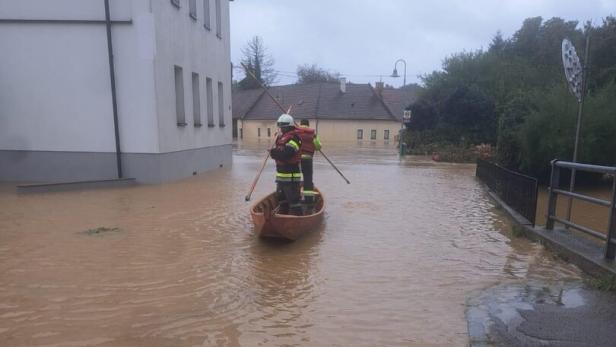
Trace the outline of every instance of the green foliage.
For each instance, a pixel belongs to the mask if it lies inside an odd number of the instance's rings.
[[[444,60],[442,70],[423,76],[424,88],[411,108],[413,114],[407,138],[410,151],[428,148],[433,144],[437,146],[452,145],[467,147],[481,143],[496,144],[496,159],[500,164],[542,178],[547,177],[550,161],[555,158],[571,160],[573,150],[578,104],[567,88],[561,60],[561,41],[568,37],[576,46],[579,56],[583,59],[585,34],[591,33],[590,70],[588,81],[589,91],[585,100],[579,161],[607,165],[616,165],[616,105],[616,17],[607,17],[600,26],[592,27],[587,24],[583,30],[578,27],[578,22],[554,18],[545,21],[540,17],[526,19],[519,30],[511,38],[505,39],[497,32],[486,51],[464,52],[452,55]]]
[[[321,68],[314,64],[312,65],[302,65],[297,67],[298,84],[302,84],[322,82],[336,82],[340,79],[340,74],[336,72],[330,72]]]
[[[616,276],[612,275],[607,275],[600,277],[596,278],[592,278],[590,281],[590,285],[594,288],[603,291],[616,291]]]
[[[511,234],[515,237],[520,237],[524,236],[526,232],[525,231],[524,227],[518,224],[513,224],[511,227]]]

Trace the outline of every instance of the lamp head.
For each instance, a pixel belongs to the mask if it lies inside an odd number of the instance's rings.
[[[391,76],[392,77],[396,78],[399,77],[400,77],[398,73],[396,68],[395,67]]]

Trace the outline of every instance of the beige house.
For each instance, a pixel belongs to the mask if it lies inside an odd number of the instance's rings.
[[[327,83],[299,84],[271,87],[269,91],[285,108],[291,107],[291,113],[299,124],[299,119],[309,119],[311,127],[316,129],[322,141],[329,143],[336,142],[356,142],[361,141],[385,143],[395,141],[401,128],[404,109],[414,101],[414,93],[407,90],[385,89],[382,83],[377,83],[374,88],[369,84],[358,84],[346,83],[344,79],[339,83]],[[273,139],[276,131],[276,119],[281,113],[279,108],[263,90],[236,91],[233,96],[233,110],[234,126],[239,140],[252,141]]]

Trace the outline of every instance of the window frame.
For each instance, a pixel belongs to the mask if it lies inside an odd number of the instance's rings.
[[[377,130],[375,129],[371,129],[370,138],[370,140],[376,140],[377,138]]]
[[[192,19],[196,21],[198,19],[197,0],[188,0],[189,2],[189,15]]]
[[[206,76],[206,99],[207,115],[208,127],[214,127],[215,125],[214,121],[213,98],[213,80],[209,77]]]
[[[193,125],[196,127],[202,127],[201,114],[201,102],[200,98],[201,94],[200,89],[200,74],[193,72],[192,75],[192,86],[193,108]]]
[[[185,93],[183,77],[183,67],[174,64],[174,84],[175,100],[176,122],[177,126],[187,126],[186,120],[185,99]]]
[[[217,83],[218,89],[217,87],[218,94],[217,92],[218,100],[218,115],[219,127],[226,127],[224,107],[225,106],[224,101],[224,86],[222,81],[218,81]]]
[[[357,129],[357,140],[363,140],[363,129]]]
[[[216,36],[220,39],[222,39],[222,25],[221,0],[215,0],[216,24]]]
[[[389,129],[385,129],[384,132],[384,140],[390,140],[390,131]]]
[[[211,31],[211,11],[210,0],[203,0],[204,12],[204,16],[203,14],[204,20],[204,28],[209,31]]]

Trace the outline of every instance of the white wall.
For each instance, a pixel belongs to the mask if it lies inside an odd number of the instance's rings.
[[[221,0],[222,12],[222,39],[217,38],[216,33],[215,0],[210,1],[211,31],[204,29],[203,10],[203,0],[197,0],[197,21],[193,20],[189,15],[188,0],[180,0],[181,8],[177,8],[168,0],[153,2],[156,24],[156,34],[157,52],[155,65],[157,105],[159,122],[160,152],[168,152],[226,144],[230,144],[232,140],[230,58],[229,21],[229,0]],[[181,127],[177,125],[175,106],[174,65],[182,66],[184,87],[186,118],[188,125]],[[195,127],[193,123],[192,72],[198,73],[200,77],[201,113],[202,127]],[[214,113],[214,127],[207,126],[206,76],[212,79]],[[220,128],[218,120],[218,81],[222,81],[224,88],[224,115],[226,126]]]
[[[103,0],[19,0],[0,0],[0,18],[5,19],[71,19],[104,20],[104,5]],[[110,0],[110,7],[112,19],[129,19],[134,0]],[[140,0],[139,2],[147,3],[150,0]]]
[[[0,24],[0,150],[78,151],[83,152],[114,152],[115,146],[105,24],[29,23],[5,23]],[[158,136],[154,97],[154,32],[149,0],[112,0],[110,5],[113,20],[133,20],[133,24],[114,24],[112,32],[114,47],[122,152],[158,153]],[[0,19],[104,20],[103,0],[55,0],[52,6],[48,0],[0,0]]]

